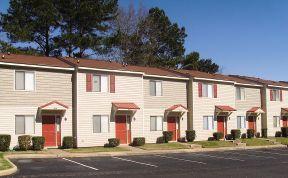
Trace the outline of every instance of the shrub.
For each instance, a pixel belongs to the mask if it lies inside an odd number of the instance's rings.
[[[106,147],[116,147],[120,145],[120,139],[116,138],[112,138],[108,139],[108,144],[107,144],[104,145],[105,148],[105,146],[106,145]]]
[[[164,137],[162,136],[160,137],[158,137],[156,141],[157,144],[161,144],[165,143]]]
[[[186,133],[186,138],[188,142],[193,142],[194,141],[196,137],[196,133],[195,130],[187,130]]]
[[[280,131],[276,131],[275,136],[276,137],[281,137],[282,136],[282,132]]]
[[[24,151],[26,151],[30,149],[31,147],[31,136],[29,135],[23,135],[18,137],[19,150]]]
[[[44,147],[45,142],[45,138],[42,136],[34,136],[36,137],[32,137],[32,144],[33,150],[42,150]]]
[[[234,140],[239,139],[241,135],[241,131],[238,129],[235,129],[231,130],[232,139]]]
[[[267,138],[268,137],[267,132],[267,128],[263,128],[262,130],[261,128],[261,132],[262,138]]]
[[[186,137],[181,137],[176,140],[179,142],[184,143],[188,142],[186,140]]]
[[[213,137],[208,137],[208,141],[215,141],[215,138]]]
[[[143,146],[145,143],[145,138],[143,137],[135,137],[137,138],[133,138],[133,140],[132,145],[135,146]]]
[[[72,136],[67,136],[63,138],[62,148],[65,149],[69,149],[73,148],[74,145],[74,141]]]
[[[173,132],[169,131],[163,131],[163,134],[164,142],[167,143],[172,140]]]
[[[288,127],[281,127],[282,135],[282,137],[288,137]]]
[[[0,151],[1,151],[5,152],[3,151],[8,151],[10,146],[11,140],[11,135],[6,135],[2,134],[4,135],[0,135]]]
[[[247,138],[254,138],[255,135],[254,130],[255,129],[247,129]]]
[[[247,138],[247,134],[245,133],[244,132],[241,136],[241,139],[246,139]]]
[[[256,138],[260,138],[260,132],[257,132],[256,134]]]
[[[233,134],[227,134],[226,136],[225,134],[225,139],[228,140],[234,140],[233,136],[231,135]]]
[[[221,132],[214,132],[213,135],[214,139],[218,141],[222,138],[223,138],[223,133]]]

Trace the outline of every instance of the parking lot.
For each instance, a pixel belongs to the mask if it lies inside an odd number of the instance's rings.
[[[10,177],[93,177],[166,177],[287,177],[288,165],[288,152],[287,148],[277,148],[273,149],[241,150],[215,152],[186,153],[134,156],[107,157],[73,158],[39,159],[17,159],[11,161],[18,166],[18,172]]]

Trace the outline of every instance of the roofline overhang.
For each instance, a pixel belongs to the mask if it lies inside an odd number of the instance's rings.
[[[144,74],[144,77],[150,77],[161,78],[172,79],[187,80],[188,82],[189,78],[176,77],[168,76],[153,75],[150,75]]]
[[[225,80],[214,79],[206,78],[192,77],[197,80],[212,81],[217,82],[230,83],[236,85],[250,86],[255,87],[263,87],[262,85],[252,84],[248,84],[231,81]]]
[[[247,84],[235,82],[234,84],[237,85],[248,86],[257,87],[261,87],[262,89],[263,85],[251,84]]]
[[[0,62],[0,65],[10,66],[25,67],[39,68],[44,69],[52,69],[61,70],[70,71],[74,71],[74,68],[57,67],[49,66],[38,65],[24,64],[12,63],[4,62]]]
[[[268,85],[268,87],[281,88],[288,89],[288,87],[281,86],[273,85]]]

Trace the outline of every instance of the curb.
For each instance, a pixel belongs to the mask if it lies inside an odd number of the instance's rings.
[[[18,169],[16,165],[9,160],[5,155],[4,158],[4,159],[13,167],[5,170],[1,170],[0,172],[0,176],[6,176],[16,173]]]

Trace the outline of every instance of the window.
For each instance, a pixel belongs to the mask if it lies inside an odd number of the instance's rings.
[[[15,134],[34,134],[35,132],[35,117],[33,116],[26,116],[22,115],[18,115],[16,116],[15,117]]]
[[[213,85],[211,84],[207,84],[203,83],[202,86],[202,96],[204,97],[213,98]]]
[[[108,92],[108,76],[106,75],[94,75],[93,78],[93,91],[98,92]]]
[[[280,101],[280,90],[273,89],[272,91],[271,89],[271,101]]]
[[[150,81],[150,95],[153,96],[162,96],[162,82],[160,81]]]
[[[22,90],[31,91],[35,90],[35,74],[34,72],[22,71],[15,71],[15,90]]]
[[[203,116],[203,129],[206,130],[213,130],[214,128],[214,123],[213,116]]]
[[[239,100],[245,100],[245,88],[240,87],[236,87],[236,99]]]
[[[109,131],[109,116],[107,115],[94,115],[93,118],[93,133],[108,133]]]
[[[273,127],[280,127],[280,117],[278,116],[273,116]]]
[[[246,120],[245,116],[237,116],[237,127],[238,129],[242,129],[246,128]]]
[[[162,131],[163,129],[163,117],[161,116],[151,116],[150,119],[150,130],[153,131]]]

